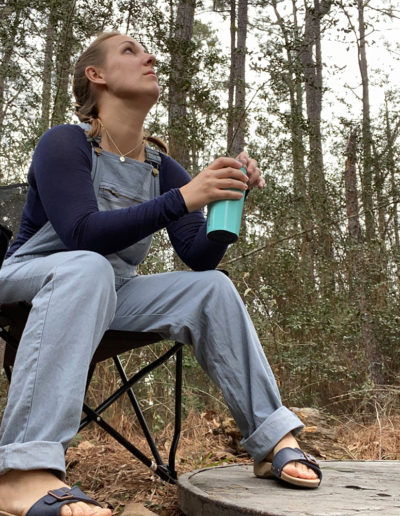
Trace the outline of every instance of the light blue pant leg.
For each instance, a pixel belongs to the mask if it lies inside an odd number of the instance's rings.
[[[222,273],[217,271],[195,272],[184,271],[148,276],[139,276],[129,281],[118,290],[116,316],[111,325],[112,329],[160,332],[166,336],[186,344],[191,344],[199,363],[221,389],[228,406],[244,437],[242,443],[256,461],[261,461],[282,437],[290,431],[298,431],[303,426],[300,420],[282,404],[275,380],[246,309],[232,282]]]
[[[71,251],[58,253],[29,260],[22,263],[8,263],[0,272],[0,302],[9,302],[25,300],[33,304],[24,333],[20,343],[14,367],[7,405],[2,422],[0,448],[0,475],[11,469],[27,470],[43,468],[57,470],[62,478],[65,473],[64,450],[78,429],[90,360],[96,348],[115,313],[116,299],[113,269],[108,261],[99,254],[86,251]]]

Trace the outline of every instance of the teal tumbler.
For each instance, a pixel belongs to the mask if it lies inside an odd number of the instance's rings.
[[[235,242],[238,238],[239,234],[244,200],[245,196],[245,192],[239,191],[243,194],[241,199],[231,199],[215,201],[208,205],[207,228],[207,235],[209,239],[213,241],[227,244]],[[241,167],[241,171],[246,174],[246,169]]]

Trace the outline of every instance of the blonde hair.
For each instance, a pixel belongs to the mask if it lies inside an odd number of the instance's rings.
[[[100,66],[104,63],[105,57],[105,49],[103,43],[111,38],[122,34],[117,31],[101,33],[81,55],[76,62],[74,70],[72,89],[75,99],[75,113],[81,122],[90,123],[91,127],[88,135],[95,138],[101,134],[101,126],[98,119],[97,100],[96,95],[89,80],[86,76],[86,68],[89,66]]]
[[[75,113],[81,122],[89,123],[91,127],[88,133],[90,137],[95,138],[101,135],[101,125],[98,118],[97,99],[95,92],[85,72],[88,66],[100,66],[104,63],[106,52],[104,42],[113,37],[123,35],[118,31],[100,33],[87,49],[81,55],[76,62],[74,70],[72,87],[75,100]],[[164,152],[168,154],[168,149],[167,145],[164,141],[157,137],[146,134],[145,137],[147,141],[156,145]]]

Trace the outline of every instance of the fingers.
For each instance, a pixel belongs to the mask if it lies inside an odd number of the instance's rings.
[[[239,169],[244,165],[233,158],[222,157],[217,159],[210,165],[203,170],[188,183],[182,186],[180,190],[187,209],[190,212],[203,207],[207,204],[214,201],[224,199],[241,199],[244,191],[248,189],[247,183],[250,181],[245,173]]]
[[[249,178],[249,188],[257,187],[261,190],[263,188],[265,184],[265,180],[264,179],[261,175],[261,173],[260,169],[253,164],[252,168],[248,167],[247,169],[247,173]],[[257,164],[254,159],[253,161]]]
[[[246,151],[242,151],[237,157],[236,159],[241,162],[247,167],[249,164],[250,159],[248,154]]]
[[[211,163],[208,167],[209,169],[216,170],[228,167],[236,169],[240,169],[245,164],[239,160],[234,158],[226,157],[219,157]]]
[[[247,152],[243,151],[237,156],[237,160],[241,161],[246,168],[249,180],[248,185],[250,189],[256,187],[262,189],[265,184],[265,180],[262,178],[260,169],[258,168],[258,164],[256,160],[250,158]]]
[[[228,167],[223,168],[215,170],[214,174],[215,178],[218,182],[218,188],[236,188],[242,190],[246,190],[249,179],[246,174],[239,169]]]

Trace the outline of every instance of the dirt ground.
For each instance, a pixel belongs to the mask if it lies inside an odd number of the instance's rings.
[[[124,449],[101,431],[95,428],[87,430],[78,435],[73,446],[67,452],[68,475],[67,479],[70,484],[77,484],[88,494],[112,508],[115,515],[123,513],[125,507],[134,502],[160,516],[183,516],[177,504],[176,487],[162,481]],[[302,447],[312,452],[321,459],[373,459],[400,460],[400,416],[377,419],[368,423],[351,420],[310,420],[315,414],[304,414],[304,408],[303,413],[306,427],[300,439]],[[179,474],[201,468],[231,463],[251,463],[250,457],[240,449],[237,430],[232,424],[232,420],[219,418],[216,413],[205,413],[200,415],[192,414],[183,422],[183,428],[177,454],[177,469]],[[168,427],[158,438],[158,445],[167,458],[172,431]],[[127,432],[135,445],[145,447],[144,441],[135,429],[131,429]]]

